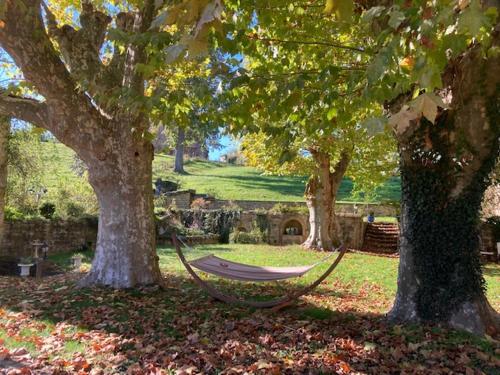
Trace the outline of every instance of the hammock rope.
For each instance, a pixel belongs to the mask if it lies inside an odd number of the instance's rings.
[[[315,267],[331,258],[336,252],[334,252],[321,260],[309,266],[297,267],[261,267],[232,262],[210,255],[187,262],[181,248],[180,243],[189,248],[189,246],[174,234],[172,240],[179,258],[188,272],[199,286],[215,299],[231,304],[245,305],[260,308],[268,308],[270,307],[279,308],[287,305],[301,296],[309,292],[315,288],[330,275],[337,266],[343,257],[347,249],[343,245],[338,248],[338,255],[335,260],[321,276],[309,285],[299,290],[291,292],[282,297],[267,301],[255,301],[245,300],[232,295],[225,294],[214,287],[205,281],[194,271],[194,267],[204,272],[231,279],[256,282],[261,281],[271,281],[282,280],[301,276]]]

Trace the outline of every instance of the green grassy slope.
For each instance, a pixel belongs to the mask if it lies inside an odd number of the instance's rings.
[[[173,166],[173,157],[164,155],[156,155],[153,166],[153,180],[159,178],[179,181],[182,189],[193,189],[200,193],[209,193],[220,199],[241,200],[267,200],[290,201],[302,201],[306,177],[296,177],[264,176],[256,168],[231,165],[221,163],[196,160],[187,161],[185,167],[187,174],[179,175],[172,172]],[[74,152],[60,143],[47,142],[43,144],[44,171],[48,172],[44,174],[44,184],[49,187],[55,187],[57,181],[63,179],[70,183],[75,176],[71,169],[74,159]],[[399,200],[400,194],[399,178],[393,178],[383,186],[375,197],[374,201],[391,200]],[[352,182],[346,178],[342,184],[339,194],[339,201],[351,201]]]

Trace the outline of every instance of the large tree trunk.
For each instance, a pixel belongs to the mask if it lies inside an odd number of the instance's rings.
[[[0,244],[2,239],[4,228],[4,220],[5,198],[6,188],[7,184],[8,166],[8,153],[7,155],[8,138],[10,130],[10,120],[6,117],[0,117]]]
[[[307,184],[305,194],[306,201],[309,211],[310,234],[302,246],[307,249],[318,249],[328,251],[332,250],[334,245],[338,245],[341,241],[340,230],[338,223],[335,216],[334,207],[337,193],[346,170],[349,163],[349,157],[347,153],[343,152],[339,161],[336,165],[333,174],[330,170],[330,156],[326,154],[311,149],[311,153],[316,163],[317,168],[317,172],[311,176]]]
[[[175,157],[174,172],[179,173],[185,173],[184,168],[184,150],[185,134],[185,130],[181,127],[179,127],[178,130],[177,140],[175,152]]]
[[[154,0],[141,1],[137,8],[112,17],[94,8],[91,1],[81,1],[79,29],[59,23],[45,2],[38,0],[3,1],[0,16],[0,44],[22,71],[25,78],[45,101],[8,94],[0,87],[0,113],[32,123],[51,131],[59,140],[74,150],[88,166],[90,181],[97,195],[100,206],[99,230],[96,255],[90,272],[82,282],[83,285],[107,285],[120,288],[160,282],[160,274],[155,249],[155,232],[153,216],[151,166],[153,153],[151,143],[147,141],[150,109],[144,103],[145,77],[138,65],[148,63],[146,43],[138,43],[132,38],[125,51],[116,49],[108,65],[103,63],[98,54],[106,40],[108,27],[113,21],[115,28],[129,35],[144,35],[150,28],[157,9]],[[127,91],[124,99],[117,93]]]
[[[499,318],[486,299],[479,255],[479,233],[478,226],[482,199],[489,182],[488,178],[499,155],[499,95],[500,63],[499,59],[484,60],[477,45],[461,58],[453,68],[453,74],[448,76],[453,94],[452,109],[443,111],[438,117],[435,125],[422,118],[405,142],[400,141],[402,188],[402,201],[400,259],[397,296],[389,317],[397,322],[416,322],[427,321],[440,323],[478,334],[498,332]]]
[[[125,288],[156,283],[160,283],[161,277],[155,247],[155,228],[153,212],[152,175],[152,165],[153,149],[151,144],[143,140],[130,145],[131,140],[124,140],[122,145],[129,143],[123,150],[102,162],[89,163],[89,179],[97,195],[100,207],[98,235],[95,255],[90,272],[82,281],[81,285],[104,285],[119,288]]]

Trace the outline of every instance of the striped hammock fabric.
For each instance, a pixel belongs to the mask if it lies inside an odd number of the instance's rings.
[[[226,260],[213,255],[209,255],[189,262],[188,263],[192,266],[204,272],[229,279],[252,282],[261,282],[283,280],[302,276],[321,262],[312,265],[296,267],[271,267],[247,265]]]

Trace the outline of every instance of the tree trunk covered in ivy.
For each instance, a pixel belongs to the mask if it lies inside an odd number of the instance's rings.
[[[315,150],[310,150],[313,158],[316,164],[316,172],[310,177],[306,186],[305,197],[309,212],[310,234],[302,246],[307,249],[319,249],[328,251],[332,250],[334,246],[340,244],[340,232],[335,215],[334,208],[337,194],[341,182],[349,163],[349,158],[348,154],[343,152],[339,161],[336,165],[332,173],[331,169],[330,154],[319,152]]]
[[[479,45],[473,47],[450,65],[442,78],[452,97],[450,109],[443,110],[433,124],[422,118],[405,134],[399,138],[401,158],[402,200],[400,258],[397,296],[390,316],[394,321],[405,322],[432,321],[479,334],[498,332],[498,315],[491,307],[485,297],[485,286],[479,258],[479,222],[482,198],[490,182],[488,178],[499,155],[500,120],[499,116],[500,80],[500,61],[499,57],[486,59],[482,57]]]
[[[115,47],[114,54],[106,65],[100,59],[99,52],[105,40],[106,32],[113,18],[94,9],[90,1],[81,1],[80,28],[75,29],[69,25],[61,26],[47,7],[39,0],[18,0],[4,2],[0,16],[0,44],[20,68],[25,78],[45,100],[41,101],[0,91],[0,113],[27,121],[50,131],[63,143],[74,150],[89,168],[89,180],[96,193],[100,206],[100,216],[96,254],[90,271],[82,285],[108,285],[119,289],[160,282],[161,278],[155,246],[151,170],[153,148],[148,139],[149,122],[147,109],[142,106],[144,102],[144,77],[137,65],[146,63],[146,44],[132,37],[125,45],[124,53]],[[150,28],[155,9],[154,0],[145,0],[138,11],[118,12],[112,25],[123,35],[144,35]],[[42,18],[42,6],[46,14]],[[57,50],[53,42],[57,41]]]
[[[174,172],[179,173],[185,173],[184,168],[184,152],[185,134],[185,130],[181,127],[178,128],[177,140],[176,144],[175,153]]]
[[[0,243],[2,238],[4,230],[5,197],[7,184],[8,168],[8,154],[7,150],[8,146],[8,140],[10,129],[10,122],[8,118],[0,116]]]

